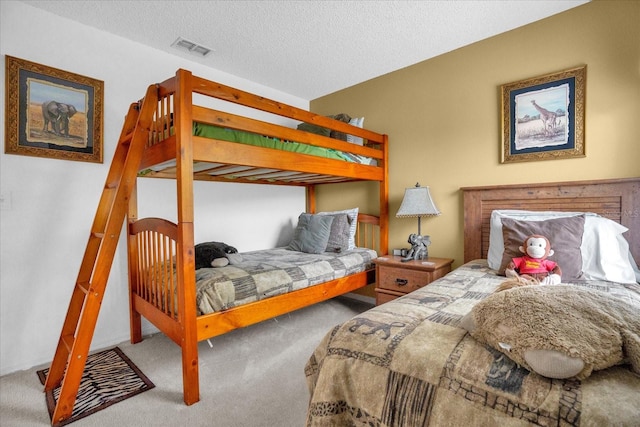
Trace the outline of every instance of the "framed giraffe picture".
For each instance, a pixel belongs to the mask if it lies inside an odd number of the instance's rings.
[[[501,163],[585,157],[584,123],[585,115],[585,95],[586,65],[571,69],[502,85],[501,90],[501,118],[502,136]]]
[[[68,160],[103,163],[103,101],[104,83],[98,80],[6,55],[5,59],[6,67],[5,153]]]

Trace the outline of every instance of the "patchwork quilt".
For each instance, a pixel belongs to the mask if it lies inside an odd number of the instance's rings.
[[[199,314],[206,314],[282,294],[347,276],[373,268],[373,260],[378,256],[375,250],[359,248],[341,253],[310,254],[280,248],[242,253],[242,263],[218,268],[203,268],[196,271],[196,300]]]
[[[640,377],[632,373],[628,366],[622,365],[596,372],[584,381],[549,379],[523,369],[501,353],[479,343],[458,325],[459,321],[479,301],[490,294],[505,278],[488,268],[485,260],[478,260],[463,265],[446,276],[412,293],[367,311],[330,330],[311,356],[305,368],[310,397],[307,426],[527,426],[568,426],[637,425],[640,418]],[[640,286],[598,281],[572,283],[609,293],[638,305],[640,314]]]

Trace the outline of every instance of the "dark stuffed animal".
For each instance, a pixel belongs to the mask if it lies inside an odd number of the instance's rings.
[[[229,264],[229,254],[237,254],[237,249],[222,242],[206,242],[195,245],[195,269],[215,267],[221,267]]]

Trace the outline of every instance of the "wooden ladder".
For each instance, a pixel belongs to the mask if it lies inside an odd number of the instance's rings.
[[[54,357],[49,370],[44,387],[45,391],[50,391],[61,385],[60,393],[51,421],[54,425],[70,417],[73,410],[110,271],[119,237],[127,212],[129,199],[134,188],[143,153],[148,140],[149,131],[158,101],[158,88],[153,84],[149,88],[143,101],[130,106],[99,203],[90,234]]]

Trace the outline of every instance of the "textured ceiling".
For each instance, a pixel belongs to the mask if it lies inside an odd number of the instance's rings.
[[[405,67],[583,4],[587,0],[447,1],[284,1],[35,1],[25,0],[24,3],[134,41],[264,85],[304,99],[310,100]],[[190,53],[177,50],[171,46],[178,36],[213,49],[207,57],[199,58]]]

